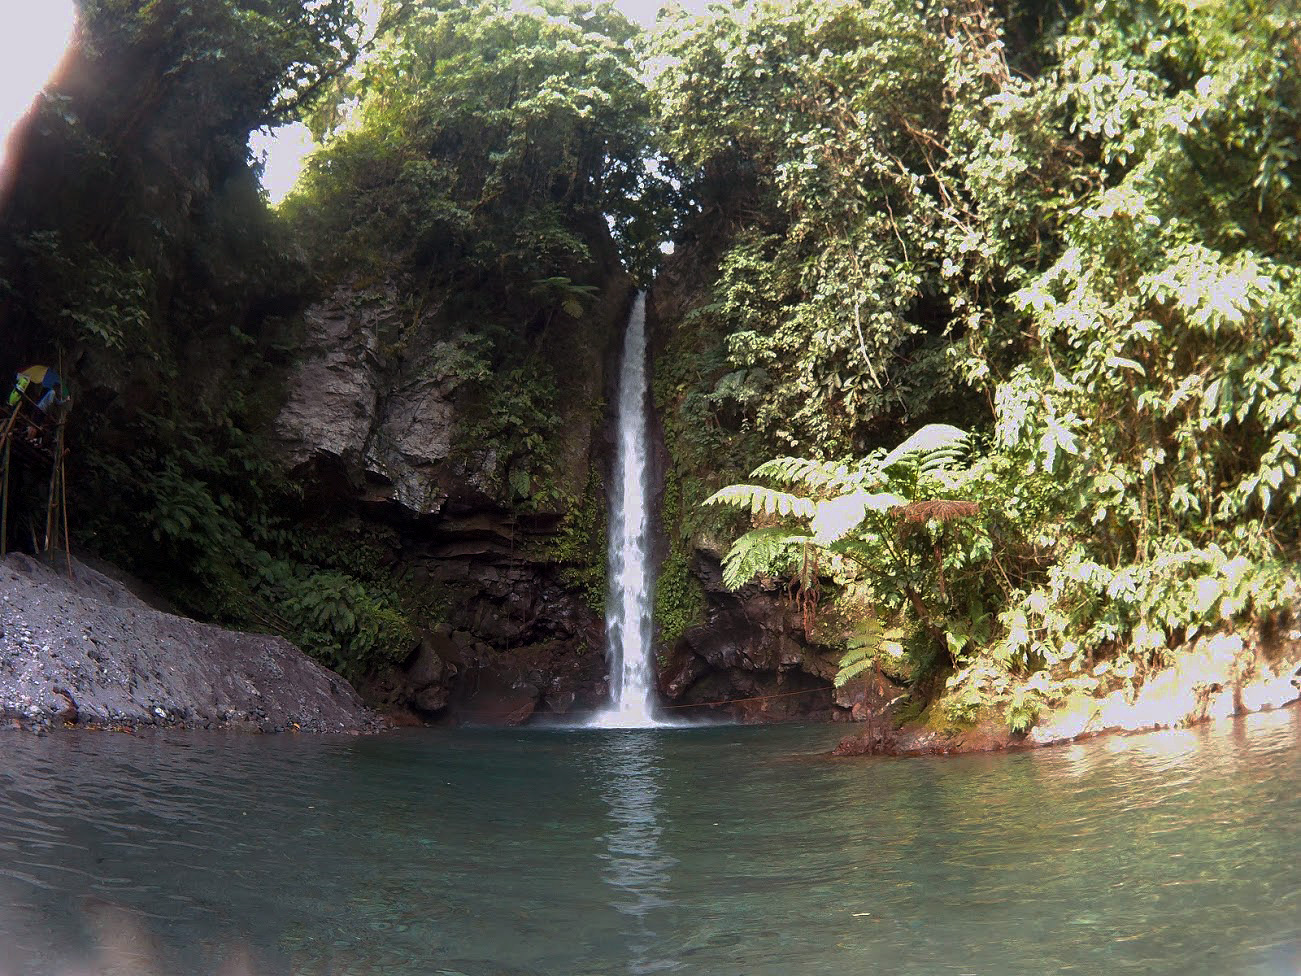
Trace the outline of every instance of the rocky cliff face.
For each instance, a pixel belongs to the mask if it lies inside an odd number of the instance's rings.
[[[701,451],[697,434],[703,420],[686,401],[684,375],[698,383],[702,371],[724,372],[716,340],[692,313],[708,305],[716,270],[708,258],[713,249],[708,241],[700,241],[670,257],[651,294],[656,399],[663,485],[658,509],[662,516],[660,597],[657,601],[662,693],[674,712],[690,718],[713,714],[741,721],[842,720],[863,715],[869,704],[889,692],[856,682],[855,688],[838,691],[832,685],[841,651],[809,639],[801,613],[781,587],[750,585],[733,594],[723,585],[720,563],[729,539],[701,518],[700,502],[716,488],[745,476],[756,462],[745,456],[744,438],[729,431],[720,451]]]
[[[600,282],[599,292],[580,317],[559,314],[521,323],[518,336],[547,359],[561,385],[547,442],[519,449],[515,419],[492,436],[483,434],[483,389],[457,370],[465,354],[464,331],[442,306],[413,311],[409,292],[399,281],[338,285],[327,299],[307,309],[300,359],[289,373],[289,398],[273,424],[288,466],[307,482],[308,504],[389,529],[391,572],[422,605],[423,635],[405,663],[372,677],[362,693],[400,718],[518,723],[538,711],[561,714],[596,708],[606,696],[603,638],[605,472],[609,462],[604,401],[633,288],[610,248],[579,280]],[[531,459],[544,454],[550,461],[544,472]]]
[[[421,335],[409,344],[416,355],[405,361],[384,354],[383,346],[403,330],[403,301],[397,285],[391,281],[367,287],[339,285],[328,299],[305,310],[304,354],[292,372],[287,402],[274,423],[290,467],[311,474],[324,493],[355,496],[366,501],[389,502],[412,516],[437,515],[448,496],[439,479],[449,472],[457,377],[440,376],[437,345]]]
[[[723,586],[717,561],[706,553],[697,552],[696,571],[706,594],[705,620],[662,649],[661,689],[675,711],[692,718],[716,713],[743,721],[836,720],[843,711],[831,692],[838,656],[807,642],[800,614],[781,590],[751,586],[733,594]],[[731,702],[722,706],[711,706],[712,702]]]

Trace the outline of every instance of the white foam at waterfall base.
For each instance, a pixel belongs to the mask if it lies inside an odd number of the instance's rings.
[[[652,572],[649,557],[649,520],[648,516],[645,293],[638,293],[631,311],[626,332],[619,382],[616,415],[617,437],[613,488],[610,499],[606,646],[610,677],[611,705],[594,716],[590,725],[605,728],[645,728],[663,724],[655,717],[654,698],[655,676],[652,657]]]

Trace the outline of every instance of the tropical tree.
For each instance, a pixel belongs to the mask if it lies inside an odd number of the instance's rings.
[[[641,272],[649,272],[653,242],[631,235],[649,213],[656,185],[643,162],[650,157],[647,105],[633,48],[638,29],[608,3],[598,5],[553,1],[524,10],[505,0],[445,1],[393,8],[373,55],[339,97],[358,99],[354,124],[342,128],[314,160],[298,198],[289,208],[315,241],[339,241],[351,261],[370,255],[405,255],[436,276],[492,273],[510,286],[563,275],[568,262],[587,257],[592,224],[609,218],[624,243],[626,259]]]
[[[1296,323],[1301,320],[1300,179],[1301,25],[1288,3],[1244,1],[1210,5],[1154,0],[1129,5],[1095,0],[1062,21],[1040,21],[1040,41],[1011,52],[1003,40],[1024,37],[1032,5],[1013,5],[1003,23],[976,2],[937,15],[944,79],[925,115],[897,112],[867,130],[882,145],[901,133],[914,134],[919,157],[886,150],[895,174],[918,173],[912,195],[884,193],[878,206],[857,211],[878,222],[863,239],[890,251],[880,274],[905,284],[923,267],[919,296],[934,296],[943,319],[943,362],[987,403],[963,425],[977,430],[985,449],[964,474],[962,498],[979,504],[988,538],[978,602],[966,613],[967,635],[942,624],[948,646],[946,703],[964,716],[994,700],[1009,705],[1022,727],[1037,705],[1064,693],[1138,681],[1202,632],[1275,613],[1295,599],[1301,364]],[[820,250],[840,247],[829,231],[788,265],[793,229],[854,196],[828,193],[792,205],[791,189],[835,170],[829,162],[802,156],[799,146],[823,146],[826,135],[786,114],[790,138],[772,163],[785,221],[774,235],[771,203],[760,218],[740,216],[721,263],[713,314],[735,323],[764,303],[749,348],[770,348],[784,336],[802,334],[810,354],[790,346],[766,362],[789,402],[775,417],[798,416],[800,394],[818,415],[802,435],[825,458],[846,442],[831,431],[869,431],[883,414],[794,380],[791,368],[817,359],[816,333],[787,328],[790,296],[818,280],[828,288],[856,280],[844,269],[823,280]],[[838,16],[797,9],[787,21],[760,3],[747,20],[798,32]],[[897,376],[923,362],[918,350],[899,345],[861,360]],[[948,561],[915,562],[933,591],[954,589]],[[732,64],[752,70],[757,51],[720,45],[723,78]],[[854,351],[840,347],[817,366],[844,379]],[[878,187],[875,157],[865,152],[847,171]],[[734,355],[745,332],[721,328]]]

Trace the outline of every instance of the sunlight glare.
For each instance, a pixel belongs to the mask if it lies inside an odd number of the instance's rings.
[[[277,207],[294,187],[309,155],[318,147],[307,126],[299,121],[273,130],[261,129],[250,134],[250,148],[256,157],[263,161],[261,181],[270,203]]]
[[[31,107],[37,94],[50,78],[68,46],[75,26],[76,14],[73,0],[42,0],[39,4],[26,0],[0,0],[0,22],[6,29],[0,33],[0,175],[8,170],[17,147],[11,144],[13,131]]]

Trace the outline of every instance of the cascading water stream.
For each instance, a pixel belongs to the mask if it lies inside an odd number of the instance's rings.
[[[648,551],[649,531],[647,466],[647,386],[645,316],[645,292],[637,294],[628,322],[619,379],[616,419],[617,439],[609,524],[607,619],[606,642],[611,688],[611,706],[594,717],[592,724],[603,727],[650,727],[660,724],[653,713],[654,671],[652,664],[652,570]]]

